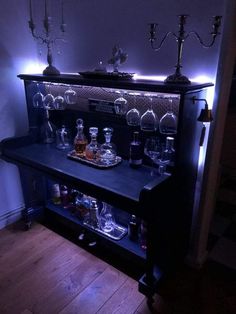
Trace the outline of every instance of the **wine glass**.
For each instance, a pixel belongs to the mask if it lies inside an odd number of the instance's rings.
[[[134,107],[127,112],[126,115],[126,120],[128,125],[132,126],[136,126],[140,125],[140,113],[136,108],[136,96],[140,95],[139,93],[135,93],[136,92],[128,94],[131,95],[134,97]]]
[[[74,91],[70,85],[69,88],[65,91],[64,96],[65,100],[68,105],[72,105],[77,103],[77,94],[75,90]]]
[[[60,91],[61,90],[59,85],[59,92],[57,96],[55,97],[54,102],[54,108],[58,110],[64,110],[65,108],[65,101],[63,96],[61,96]]]
[[[115,98],[114,105],[115,113],[119,115],[125,115],[127,111],[128,107],[128,103],[126,99],[122,96],[124,96],[124,91],[119,91],[120,95],[116,100]]]
[[[43,104],[44,95],[41,93],[38,82],[37,84],[37,92],[38,93],[34,94],[33,99],[33,106],[36,108],[42,108],[44,107]]]
[[[150,158],[152,162],[152,166],[154,165],[155,161],[160,156],[161,152],[161,145],[160,140],[156,137],[149,137],[151,138],[147,138],[144,147],[144,154]],[[153,174],[154,176],[155,172],[152,168],[151,173],[152,176]]]
[[[161,134],[168,135],[173,135],[177,133],[177,118],[173,111],[173,100],[172,98],[168,98],[168,101],[169,105],[167,111],[162,117],[160,120],[159,125],[159,130]]]
[[[55,99],[53,95],[51,94],[51,90],[50,85],[47,85],[47,87],[48,93],[44,96],[43,101],[43,107],[47,110],[51,110],[55,109],[54,105]]]
[[[158,126],[158,118],[157,116],[153,110],[153,95],[151,94],[145,94],[143,95],[149,98],[149,107],[144,113],[141,117],[140,122],[140,124],[141,130],[151,132],[156,131],[156,130]]]
[[[152,161],[156,164],[159,165],[158,171],[159,175],[163,175],[166,171],[166,166],[172,162],[174,161],[175,152],[174,145],[174,138],[172,137],[167,137],[166,140],[165,146],[162,145],[161,147],[160,154]]]

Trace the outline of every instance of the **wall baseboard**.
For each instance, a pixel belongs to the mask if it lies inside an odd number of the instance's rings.
[[[22,211],[24,208],[24,206],[23,205],[18,208],[11,210],[1,215],[0,213],[0,230],[7,226],[21,219],[22,215]]]

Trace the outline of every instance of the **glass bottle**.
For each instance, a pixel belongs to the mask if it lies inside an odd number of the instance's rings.
[[[108,204],[107,203],[103,203],[103,206],[99,216],[99,221],[100,229],[105,232],[110,232],[114,230],[114,219],[112,211],[112,207]]]
[[[137,241],[139,236],[139,225],[137,219],[135,215],[132,215],[128,225],[128,235],[130,240],[133,241]]]
[[[52,184],[51,189],[51,199],[54,204],[57,205],[61,204],[61,200],[60,187],[58,183],[54,183],[56,184]]]
[[[100,150],[100,161],[104,164],[108,165],[114,163],[116,159],[116,148],[115,144],[111,143],[111,139],[113,131],[113,128],[104,128],[103,130],[105,138],[105,143],[101,145]]]
[[[76,124],[77,124],[76,129],[77,127],[77,133],[74,140],[74,146],[75,152],[79,157],[83,157],[85,156],[85,152],[86,146],[88,142],[83,130],[84,129],[83,120],[81,119],[77,119]]]
[[[85,153],[86,159],[91,160],[96,160],[98,158],[99,146],[99,145],[97,141],[98,128],[96,127],[91,127],[90,126],[89,131],[91,138],[91,140],[89,144],[86,147]]]
[[[134,132],[133,135],[133,139],[131,143],[130,144],[129,159],[129,163],[131,167],[136,168],[141,166],[142,164],[143,154],[142,147],[141,143],[138,138],[139,136],[139,132]]]
[[[99,210],[98,204],[96,200],[92,200],[90,204],[89,215],[88,221],[87,222],[91,227],[95,228],[99,228],[99,217],[98,208]]]
[[[41,135],[41,139],[43,143],[47,144],[52,143],[55,141],[55,136],[56,128],[53,123],[52,124],[50,120],[49,111],[47,110],[44,111],[43,123],[40,130]]]

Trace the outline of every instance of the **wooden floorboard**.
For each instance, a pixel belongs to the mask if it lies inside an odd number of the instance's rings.
[[[68,240],[39,224],[34,224],[31,230],[23,232],[22,228],[10,227],[0,231],[0,314],[96,314],[147,314],[151,313],[168,314],[236,314],[236,278],[235,274],[221,268],[217,265],[207,263],[205,267],[199,271],[190,269],[185,266],[159,288],[160,295],[155,295],[152,311],[148,308],[145,297],[139,293],[137,281],[106,262],[91,254]]]

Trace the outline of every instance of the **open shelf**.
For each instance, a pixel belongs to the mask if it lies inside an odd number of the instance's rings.
[[[58,205],[53,204],[52,202],[48,201],[46,205],[46,208],[50,211],[62,217],[68,221],[66,222],[70,222],[85,230],[94,234],[96,238],[102,238],[102,240],[110,243],[130,253],[131,253],[141,259],[145,260],[146,256],[146,252],[145,251],[141,249],[140,244],[137,242],[131,241],[128,236],[129,235],[125,235],[121,240],[114,240],[100,233],[95,230],[93,230],[85,225],[84,225],[82,221],[74,215],[68,210]]]

